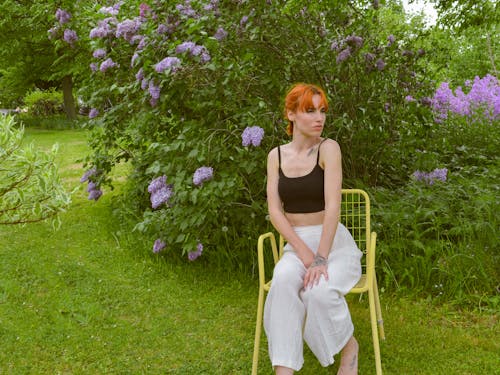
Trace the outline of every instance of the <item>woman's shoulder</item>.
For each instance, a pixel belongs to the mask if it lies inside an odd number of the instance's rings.
[[[340,146],[337,141],[330,138],[325,138],[321,143],[321,150],[324,150],[328,152],[340,152]]]

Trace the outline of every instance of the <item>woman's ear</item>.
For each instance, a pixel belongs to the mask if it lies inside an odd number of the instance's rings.
[[[287,116],[288,120],[293,122],[295,119],[295,113],[292,111],[287,111]]]

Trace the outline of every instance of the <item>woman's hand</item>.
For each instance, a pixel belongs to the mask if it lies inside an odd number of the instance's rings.
[[[321,275],[324,275],[326,281],[328,280],[327,259],[320,255],[315,255],[314,260],[308,268],[305,275],[304,280],[304,288],[312,288],[313,286],[318,284],[320,279]]]

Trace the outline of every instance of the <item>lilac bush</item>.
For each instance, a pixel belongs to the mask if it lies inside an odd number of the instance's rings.
[[[105,172],[98,181],[104,180],[116,163],[127,160],[133,168],[128,179],[132,198],[123,198],[141,212],[143,219],[136,227],[154,239],[160,239],[170,248],[180,248],[191,260],[201,254],[198,244],[205,247],[205,253],[223,257],[212,250],[233,233],[239,234],[230,240],[238,252],[246,252],[248,236],[267,227],[264,178],[266,154],[273,146],[287,142],[280,101],[289,85],[300,79],[320,83],[332,101],[324,136],[337,138],[340,144],[349,144],[343,151],[346,176],[360,178],[369,184],[379,180],[381,172],[390,178],[394,175],[393,155],[399,154],[405,141],[416,133],[413,114],[406,113],[416,107],[426,92],[425,73],[410,26],[381,28],[374,23],[375,9],[355,11],[343,4],[331,8],[330,3],[316,2],[306,5],[294,0],[286,3],[223,2],[212,0],[181,0],[174,2],[109,2],[106,6],[90,5],[81,29],[75,29],[82,38],[78,43],[88,48],[87,78],[82,92],[91,109],[89,127],[93,129],[92,142],[96,153],[88,163]],[[304,52],[304,45],[314,46],[314,56]],[[406,105],[405,96],[416,98],[411,106]],[[223,233],[213,228],[231,228]],[[410,171],[405,171],[401,178],[406,180]],[[350,18],[349,24],[339,21]]]

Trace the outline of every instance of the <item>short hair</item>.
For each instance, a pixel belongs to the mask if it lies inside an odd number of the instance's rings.
[[[287,134],[292,135],[293,133],[293,122],[289,120],[287,115],[288,111],[295,112],[299,111],[302,112],[314,106],[312,99],[314,95],[320,95],[321,99],[320,105],[328,111],[328,101],[324,92],[320,87],[313,84],[297,83],[289,90],[285,98],[284,113],[285,118],[288,119]]]

